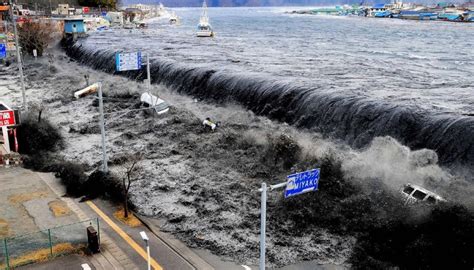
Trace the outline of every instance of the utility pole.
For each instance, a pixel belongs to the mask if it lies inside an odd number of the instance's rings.
[[[23,108],[26,112],[28,110],[25,91],[25,87],[23,70],[22,61],[20,53],[20,47],[17,28],[16,24],[16,20],[14,16],[12,0],[9,0],[11,18],[13,22],[14,33],[15,37],[15,44],[17,57],[19,72],[22,91],[23,107]]]

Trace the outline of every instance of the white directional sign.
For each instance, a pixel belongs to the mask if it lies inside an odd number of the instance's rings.
[[[287,182],[286,189],[284,194],[286,198],[308,192],[313,191],[318,189],[318,186],[320,174],[320,169],[315,169],[308,171],[297,173],[287,176]]]
[[[141,69],[142,63],[142,61],[141,52],[135,52],[133,53],[116,53],[115,55],[116,67],[116,71],[120,71],[137,70]]]
[[[312,170],[297,173],[287,176],[287,182],[280,183],[272,186],[268,189],[265,182],[262,183],[262,187],[258,190],[261,192],[261,209],[260,220],[261,218],[260,226],[261,224],[260,233],[260,252],[259,269],[265,269],[265,255],[266,247],[265,243],[266,227],[266,211],[267,193],[267,189],[271,191],[278,188],[286,187],[284,194],[285,198],[301,194],[312,191],[318,190],[318,186],[320,175],[320,170],[321,169],[317,168]]]

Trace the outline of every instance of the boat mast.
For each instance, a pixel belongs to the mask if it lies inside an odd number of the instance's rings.
[[[202,17],[206,18],[208,17],[207,12],[207,5],[205,0],[203,2],[203,7],[202,5],[203,10]]]
[[[205,0],[203,2],[203,12],[200,19],[200,24],[205,25],[209,24],[209,19],[207,13],[207,5]]]

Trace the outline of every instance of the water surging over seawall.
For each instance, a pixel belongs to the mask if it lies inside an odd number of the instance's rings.
[[[455,168],[463,167],[471,171],[474,166],[474,117],[430,112],[407,106],[402,106],[381,101],[345,94],[326,93],[314,88],[305,87],[291,82],[261,76],[228,72],[221,70],[192,67],[164,59],[151,61],[152,83],[162,83],[182,93],[217,102],[231,101],[236,102],[258,114],[302,128],[310,129],[347,142],[354,147],[365,147],[375,136],[391,136],[413,149],[428,148],[436,151],[442,164]],[[79,42],[63,41],[68,55],[82,63],[109,73],[115,73],[114,52],[87,47]],[[146,71],[137,71],[123,72],[122,75],[139,80],[144,80]]]

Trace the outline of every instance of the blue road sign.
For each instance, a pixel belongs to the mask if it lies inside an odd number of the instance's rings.
[[[7,54],[6,56],[6,48],[5,44],[1,43],[0,44],[0,59],[6,58]]]
[[[318,185],[320,176],[320,168],[311,170],[297,173],[287,176],[287,183],[284,195],[285,195],[285,198],[316,190],[318,189]]]
[[[135,52],[133,53],[116,53],[115,57],[116,65],[116,71],[120,71],[137,70],[141,69],[142,65],[142,61],[141,52]]]

